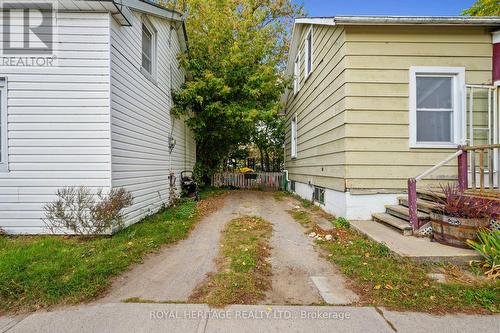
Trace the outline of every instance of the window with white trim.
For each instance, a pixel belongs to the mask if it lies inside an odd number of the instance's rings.
[[[463,142],[463,133],[462,126],[465,115],[464,106],[465,72],[464,68],[450,67],[410,67],[410,74],[410,146],[417,148],[436,148],[455,147]]]
[[[306,80],[312,71],[313,67],[313,33],[312,26],[307,35],[305,43],[304,52],[305,75]]]
[[[300,86],[300,57],[298,54],[297,56],[294,63],[294,84],[293,86],[294,90],[294,94],[296,94],[299,92]]]
[[[7,155],[8,157],[7,148],[7,86],[5,78],[0,78],[0,170],[7,170]]]
[[[150,22],[145,18],[144,18],[142,22],[142,61],[141,66],[143,70],[153,78],[155,78],[157,57],[156,52],[156,31]]]
[[[295,115],[292,119],[291,126],[291,156],[292,158],[296,158],[297,156],[297,118]]]

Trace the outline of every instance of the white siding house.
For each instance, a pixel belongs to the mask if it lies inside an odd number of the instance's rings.
[[[85,186],[94,190],[124,187],[132,193],[135,202],[126,212],[126,225],[132,224],[156,210],[169,200],[170,188],[170,173],[174,175],[176,193],[180,191],[180,171],[192,169],[195,161],[195,145],[192,134],[182,121],[171,116],[172,101],[171,90],[183,84],[184,76],[176,57],[187,45],[182,17],[179,13],[169,11],[145,1],[133,0],[119,1],[126,6],[119,6],[113,1],[81,1],[59,0],[54,41],[57,63],[53,66],[13,66],[4,59],[9,56],[3,51],[0,69],[0,196],[0,228],[11,234],[36,234],[45,232],[43,206],[54,199],[58,188],[69,186]],[[8,22],[2,21],[3,32]],[[175,146],[168,148],[175,140]]]

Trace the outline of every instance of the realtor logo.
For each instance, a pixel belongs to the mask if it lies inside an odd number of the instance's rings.
[[[49,0],[41,1],[30,1],[28,0],[16,2],[11,0],[2,0],[1,6],[3,22],[2,39],[2,66],[52,66],[55,59],[54,50],[55,40],[56,14],[55,3]]]

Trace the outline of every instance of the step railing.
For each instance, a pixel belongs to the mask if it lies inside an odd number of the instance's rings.
[[[459,179],[463,178],[466,183],[463,189],[468,193],[476,195],[498,197],[500,197],[500,191],[499,187],[500,183],[500,172],[498,172],[498,167],[500,164],[500,144],[487,144],[489,145],[468,146],[463,148],[465,159],[465,167],[463,164],[459,171]],[[468,173],[467,167],[468,157],[470,160],[470,188],[467,184],[469,172]]]
[[[464,151],[463,147],[459,147],[459,150],[452,155],[447,158],[424,172],[416,177],[408,179],[408,198],[409,218],[413,231],[417,231],[425,222],[419,220],[417,210],[418,212],[417,203],[417,182],[433,173],[443,166],[451,161],[456,158],[458,158],[459,170],[462,165],[465,165],[465,169],[467,173],[467,161],[466,156],[464,162]],[[465,183],[461,180],[459,175],[459,186],[461,190],[465,190],[467,187],[467,178],[465,178]],[[460,176],[460,170],[459,173]]]
[[[498,166],[500,166],[500,144],[488,144],[490,145],[468,146],[460,146],[457,152],[442,161],[418,176],[408,180],[408,203],[410,223],[414,231],[418,230],[425,222],[418,219],[417,196],[417,182],[431,174],[454,159],[458,157],[458,186],[460,191],[470,194],[485,196],[500,197],[500,172],[498,172]],[[495,178],[495,163],[497,163],[497,169]],[[476,180],[477,176],[479,176],[479,187]],[[469,188],[469,174],[471,179],[471,185]],[[476,155],[478,155],[479,160],[476,164]],[[469,170],[469,160],[470,162],[470,173]],[[476,173],[479,168],[479,175]]]

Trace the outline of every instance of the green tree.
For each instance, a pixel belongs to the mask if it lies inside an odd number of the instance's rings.
[[[500,1],[496,0],[477,0],[470,8],[463,11],[461,15],[478,16],[500,16]]]
[[[291,0],[186,0],[189,13],[186,24],[189,41],[189,52],[180,56],[181,64],[185,70],[188,78],[180,90],[174,93],[174,114],[188,116],[187,124],[193,131],[197,146],[197,162],[194,173],[205,183],[209,182],[212,174],[220,167],[222,162],[236,146],[248,143],[259,122],[269,114],[276,114],[280,106],[279,97],[289,84],[284,75],[284,71],[290,34],[290,25],[293,19],[302,12],[302,8],[293,4]]]
[[[280,171],[284,158],[284,152],[283,148],[285,140],[285,123],[284,118],[279,117],[274,113],[271,112],[265,115],[258,123],[255,127],[252,139],[253,143],[257,146],[261,157],[261,164],[263,171],[274,172]]]

